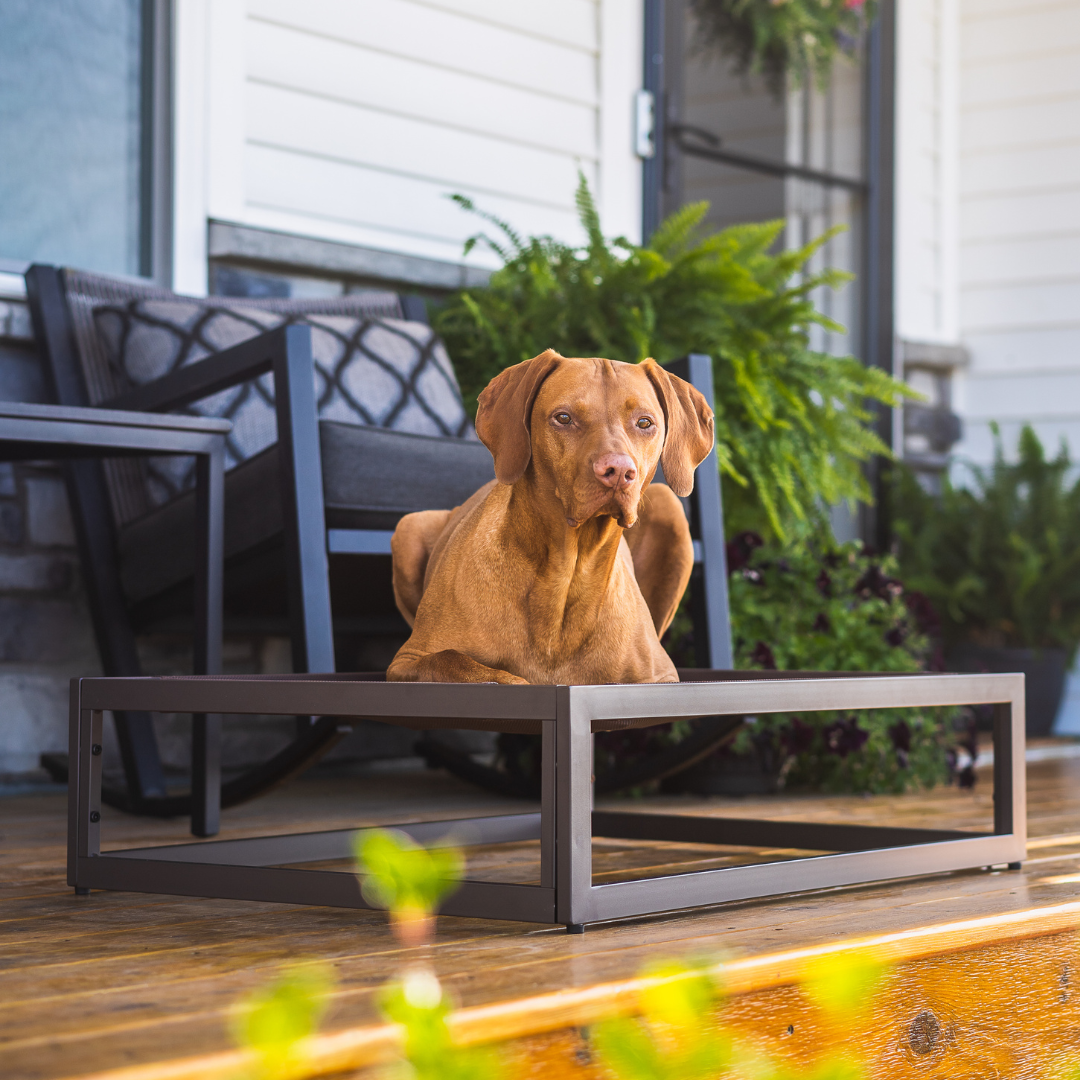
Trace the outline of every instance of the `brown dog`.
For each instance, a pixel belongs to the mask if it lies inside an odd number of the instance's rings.
[[[476,433],[493,454],[497,478],[452,511],[428,511],[404,516],[393,535],[393,581],[397,605],[414,630],[387,670],[389,680],[563,684],[675,682],[679,676],[658,640],[672,619],[692,570],[693,550],[686,518],[677,496],[691,493],[694,470],[713,445],[713,413],[702,394],[649,359],[637,365],[601,359],[565,358],[551,350],[504,371],[480,394]],[[659,462],[669,485],[650,484]]]

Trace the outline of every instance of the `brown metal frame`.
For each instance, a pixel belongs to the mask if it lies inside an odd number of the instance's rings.
[[[442,908],[445,914],[553,923],[580,933],[588,923],[798,891],[1002,864],[1018,868],[1026,850],[1023,675],[843,675],[807,677],[806,673],[695,671],[692,683],[625,686],[520,686],[386,683],[381,675],[320,675],[74,679],[71,692],[70,756],[76,766],[69,790],[68,882],[82,893],[92,888],[366,908],[354,873],[298,869],[291,864],[350,857],[357,829],[101,852],[101,731],[104,710],[257,714],[276,713],[369,718],[414,729],[461,728],[542,734],[542,782],[540,812],[398,826],[426,843],[541,840],[541,882],[530,885],[467,880]],[[598,731],[653,725],[705,715],[964,705],[994,705],[994,824],[990,833],[598,811],[592,807],[592,734]],[[797,848],[830,854],[597,885],[592,883],[591,841],[593,836]]]

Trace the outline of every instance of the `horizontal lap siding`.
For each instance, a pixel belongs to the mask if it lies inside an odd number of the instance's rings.
[[[956,58],[950,46],[949,30],[955,19],[955,0],[904,0],[898,7],[897,189],[896,194],[897,297],[897,332],[902,339],[920,341],[956,341],[954,215],[956,148],[948,143],[955,134],[946,124],[952,105],[949,77]]]
[[[989,422],[1000,422],[1007,449],[1012,449],[1022,422],[1031,421],[1051,450],[1065,436],[1075,457],[1080,456],[1080,4],[1072,0],[963,0],[962,17],[960,256],[960,306],[963,338],[971,353],[971,366],[961,385],[960,405],[968,428],[960,451],[982,461],[993,453]]]
[[[335,239],[436,257],[444,246],[446,257],[458,258],[464,240],[485,223],[458,210],[444,198],[450,188],[446,184],[260,146],[249,146],[244,163],[249,177],[249,219],[254,224],[271,226],[270,213],[287,222],[286,231],[330,236]],[[576,226],[571,208],[560,211],[528,204],[515,197],[483,197],[483,207],[527,230],[565,235]]]
[[[598,12],[596,0],[559,0],[541,5],[475,0],[434,3],[417,0],[305,0],[249,0],[244,28],[245,48],[243,206],[246,223],[458,262],[464,240],[483,224],[447,199],[453,192],[467,195],[523,232],[551,232],[569,239],[578,235],[573,199],[579,169],[598,188],[600,111]]]

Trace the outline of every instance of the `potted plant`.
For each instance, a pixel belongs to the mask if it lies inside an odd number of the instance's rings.
[[[950,668],[969,671],[1023,671],[1027,676],[1027,734],[1048,735],[1060,704],[1065,673],[1080,643],[1080,480],[1069,483],[1072,466],[1065,443],[1051,460],[1030,425],[1020,433],[1016,461],[1006,461],[999,429],[994,424],[995,458],[988,468],[967,464],[956,484],[946,479],[940,496],[928,495],[909,474],[898,478],[896,528],[904,577],[928,597],[940,613],[942,639]]]
[[[857,541],[837,546],[824,532],[814,540],[779,547],[748,531],[728,544],[731,612],[737,667],[769,670],[914,672],[933,664],[932,646],[927,631],[934,629],[934,613],[922,596],[908,592],[896,576],[895,558],[877,556]],[[829,792],[889,793],[933,786],[957,777],[963,786],[973,782],[974,743],[965,729],[957,746],[957,709],[919,709],[761,716],[744,725],[731,743],[667,782],[666,789],[704,794],[761,794],[791,787]]]
[[[737,226],[706,236],[700,230],[708,204],[687,205],[664,222],[646,245],[604,236],[589,189],[582,178],[576,198],[585,242],[576,246],[547,236],[520,237],[507,223],[480,213],[498,231],[475,236],[468,245],[487,244],[503,262],[485,286],[461,290],[433,315],[433,324],[452,354],[467,406],[475,409],[476,396],[499,371],[556,345],[565,355],[598,356],[635,363],[649,355],[662,362],[695,352],[713,357],[717,443],[728,528],[760,531],[786,544],[820,530],[826,505],[871,499],[863,464],[874,455],[890,453],[873,431],[874,403],[893,406],[911,391],[885,373],[852,357],[824,354],[810,348],[808,328],[814,324],[839,328],[815,309],[811,296],[821,286],[840,287],[850,276],[831,270],[808,272],[807,263],[831,233],[799,250],[775,252],[783,221]],[[597,737],[597,788],[607,787],[610,776],[626,776],[635,762],[686,761],[694,724],[682,723]],[[532,736],[504,735],[499,738],[495,770],[458,761],[459,774],[502,791],[523,791],[538,783],[536,741]],[[463,209],[479,214],[469,199],[456,196]]]
[[[843,329],[816,309],[811,298],[820,287],[841,288],[851,276],[837,270],[808,271],[807,265],[833,231],[801,249],[773,252],[785,222],[739,225],[705,236],[700,228],[709,204],[690,204],[668,217],[645,246],[605,235],[584,177],[576,195],[585,244],[574,245],[546,236],[520,237],[508,224],[478,211],[461,195],[454,199],[495,226],[498,235],[478,234],[467,245],[487,244],[503,262],[485,286],[462,290],[434,313],[432,322],[453,359],[467,407],[475,412],[477,395],[502,369],[557,346],[564,355],[597,356],[634,363],[651,356],[661,363],[695,352],[713,356],[717,451],[724,483],[725,517],[730,529],[764,529],[784,540],[821,521],[822,505],[870,500],[870,490],[862,465],[875,455],[890,456],[887,446],[874,434],[875,403],[894,407],[912,391],[889,375],[852,357],[819,353],[809,346],[809,326]]]
[[[690,0],[702,43],[733,59],[739,74],[761,74],[774,97],[781,98],[789,77],[796,86],[812,74],[822,83],[826,81],[836,55],[854,53],[860,35],[876,13],[876,0]]]

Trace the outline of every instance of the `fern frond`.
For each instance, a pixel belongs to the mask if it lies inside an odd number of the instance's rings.
[[[842,287],[850,276],[828,268],[809,269],[837,228],[794,251],[775,251],[786,224],[783,220],[739,225],[710,234],[702,232],[709,206],[704,203],[686,205],[662,223],[646,246],[605,238],[596,204],[584,175],[580,175],[574,201],[586,240],[575,246],[548,236],[521,237],[500,219],[477,211],[469,197],[454,197],[459,206],[498,228],[494,239],[480,232],[474,240],[492,248],[503,262],[484,289],[469,289],[453,297],[434,317],[434,326],[446,342],[468,401],[501,369],[552,346],[569,355],[598,355],[635,363],[648,354],[663,362],[695,351],[713,356],[717,451],[729,503],[725,513],[731,528],[752,527],[780,537],[802,536],[822,522],[826,503],[870,499],[862,463],[890,452],[874,431],[874,404],[896,405],[912,391],[880,370],[863,366],[855,358],[825,355],[810,350],[808,334],[812,324],[840,333],[840,326],[814,307],[816,289]]]

